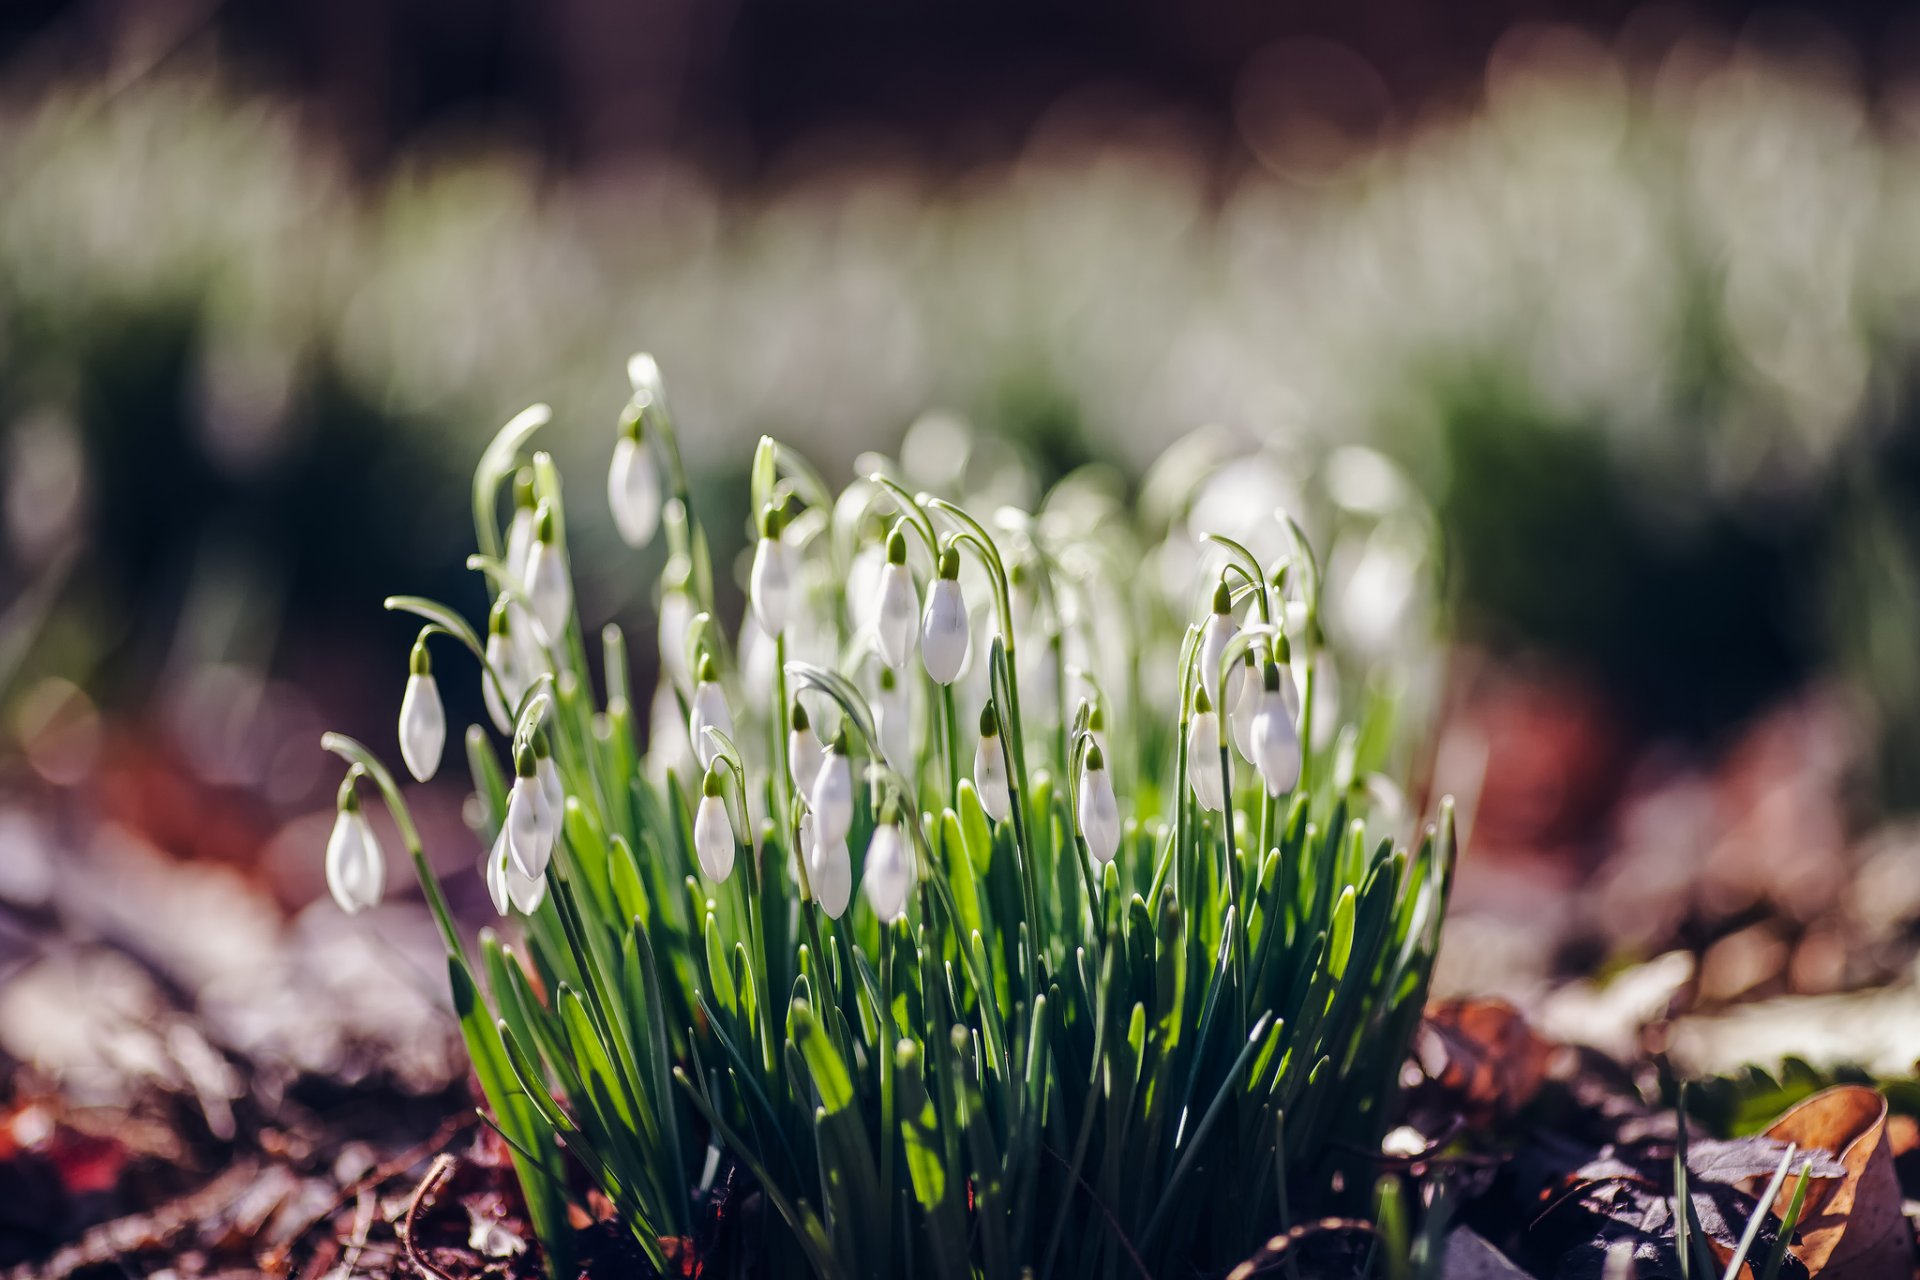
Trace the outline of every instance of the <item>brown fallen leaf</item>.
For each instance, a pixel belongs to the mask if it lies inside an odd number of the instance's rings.
[[[1769,1139],[1833,1151],[1847,1170],[1845,1178],[1810,1182],[1795,1252],[1813,1277],[1830,1276],[1838,1280],[1912,1280],[1913,1247],[1887,1136],[1888,1102],[1878,1091],[1860,1084],[1831,1087],[1789,1109],[1765,1132]],[[1782,1188],[1774,1208],[1777,1215],[1785,1213],[1793,1190],[1790,1184]]]
[[[1450,999],[1430,1005],[1416,1041],[1416,1055],[1427,1076],[1448,1092],[1469,1119],[1505,1119],[1519,1113],[1539,1094],[1559,1045],[1534,1033],[1522,1013],[1501,999]]]

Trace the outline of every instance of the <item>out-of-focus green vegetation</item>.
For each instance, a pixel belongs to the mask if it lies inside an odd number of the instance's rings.
[[[1882,719],[1889,795],[1920,796],[1920,474],[1911,386],[1920,302],[1920,155],[1894,100],[1869,103],[1839,68],[1682,43],[1647,63],[1624,63],[1583,37],[1552,33],[1502,46],[1482,106],[1368,151],[1218,174],[1148,128],[1093,147],[1041,142],[1016,164],[958,175],[855,162],[743,191],[684,166],[552,181],[526,156],[426,157],[393,173],[356,177],[285,108],[190,77],[67,92],[0,126],[0,424],[6,428],[15,586],[63,525],[21,478],[77,438],[87,476],[74,510],[89,551],[61,616],[87,619],[42,667],[101,651],[100,671],[132,687],[180,644],[176,620],[210,556],[248,563],[247,608],[323,610],[396,585],[479,599],[474,585],[429,577],[456,558],[464,461],[495,424],[532,397],[552,399],[563,468],[583,472],[610,447],[623,353],[645,344],[673,369],[695,470],[736,467],[756,433],[772,430],[838,469],[858,442],[889,441],[922,410],[944,405],[1023,442],[1054,467],[1097,454],[1137,468],[1183,430],[1212,421],[1312,460],[1332,442],[1371,440],[1405,462],[1441,514],[1463,626],[1498,643],[1546,646],[1592,666],[1645,724],[1709,733],[1819,672],[1849,675]],[[326,557],[339,520],[371,521],[391,555],[344,565]],[[610,608],[639,598],[631,582],[583,583]],[[608,540],[602,515],[574,537]]]

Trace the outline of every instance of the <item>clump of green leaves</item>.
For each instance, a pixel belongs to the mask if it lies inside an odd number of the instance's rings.
[[[495,595],[485,638],[450,609],[412,597],[387,602],[426,619],[411,667],[410,707],[438,708],[425,646],[450,636],[477,657],[497,733],[474,725],[465,737],[489,890],[520,944],[486,933],[469,960],[390,775],[360,743],[327,739],[350,764],[342,814],[365,777],[390,803],[446,938],[454,1002],[495,1123],[512,1146],[531,1213],[557,1275],[566,1261],[570,1161],[608,1198],[657,1270],[691,1249],[728,1248],[750,1274],[858,1277],[1174,1276],[1222,1271],[1302,1214],[1366,1192],[1434,955],[1455,853],[1449,808],[1407,848],[1394,841],[1399,794],[1372,774],[1396,742],[1392,697],[1354,696],[1355,722],[1329,733],[1321,568],[1296,524],[1275,521],[1284,554],[1265,565],[1239,541],[1212,539],[1190,620],[1147,600],[1124,507],[1075,521],[1051,498],[1037,516],[997,512],[991,529],[958,504],[909,489],[884,459],[839,493],[794,453],[766,439],[753,464],[749,619],[733,638],[717,622],[713,558],[689,495],[658,372],[638,356],[607,489],[623,539],[644,546],[663,523],[670,550],[659,603],[661,680],[643,752],[623,633],[605,627],[596,689],[571,589],[560,477],[545,454],[525,455],[543,413],[516,418],[488,448],[475,475],[476,567]],[[431,713],[407,712],[400,732],[416,777],[438,767]],[[350,854],[373,839],[355,812]],[[359,906],[367,876],[342,875]]]

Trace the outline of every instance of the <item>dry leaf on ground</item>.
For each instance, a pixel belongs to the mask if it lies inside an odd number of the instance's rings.
[[[1913,1273],[1912,1235],[1902,1213],[1902,1198],[1886,1133],[1888,1103],[1878,1091],[1862,1085],[1840,1085],[1822,1092],[1791,1108],[1767,1130],[1768,1138],[1835,1152],[1847,1170],[1845,1178],[1810,1183],[1795,1253],[1806,1263],[1812,1276],[1830,1276],[1838,1280],[1910,1280]],[[1783,1187],[1775,1211],[1783,1214],[1792,1190]]]

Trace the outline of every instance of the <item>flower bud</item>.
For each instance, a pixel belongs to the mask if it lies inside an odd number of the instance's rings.
[[[550,503],[543,501],[538,510],[535,540],[527,562],[524,590],[548,644],[557,645],[562,638],[572,602],[570,582],[562,550],[558,544],[555,515]]]
[[[702,796],[696,811],[693,827],[695,852],[703,872],[715,883],[723,883],[731,873],[735,858],[735,837],[722,793],[722,781],[717,771],[709,768],[703,781]]]
[[[876,728],[883,757],[890,766],[904,774],[911,772],[914,761],[911,714],[907,691],[900,683],[893,669],[883,666],[880,671],[878,692],[874,702]]]
[[[556,820],[548,804],[545,791],[537,777],[537,765],[530,746],[522,746],[516,759],[516,777],[509,794],[506,825],[510,852],[520,872],[527,877],[539,877],[543,875],[550,860],[556,836]]]
[[[920,609],[911,573],[906,564],[906,548],[904,534],[896,528],[889,536],[887,546],[887,562],[881,573],[874,625],[879,652],[885,665],[896,671],[904,668],[912,652]]]
[[[536,521],[534,484],[531,469],[523,468],[516,474],[513,487],[514,499],[514,511],[508,527],[505,551],[505,569],[510,580],[517,583],[524,582],[534,539]]]
[[[656,533],[661,512],[661,499],[658,469],[651,446],[645,439],[641,412],[638,406],[630,404],[623,418],[623,430],[615,445],[608,476],[609,504],[619,536],[631,548],[639,549],[648,544]]]
[[[796,700],[792,705],[788,741],[788,766],[791,779],[797,792],[805,794],[819,770],[824,754],[823,748],[811,726],[810,719],[802,704]]]
[[[342,790],[335,823],[328,841],[325,857],[325,875],[329,890],[340,908],[349,915],[377,905],[385,892],[385,861],[383,852],[370,826],[360,809],[357,793],[350,781]]]
[[[1111,861],[1117,853],[1120,841],[1120,821],[1116,796],[1099,746],[1089,746],[1083,766],[1078,797],[1078,817],[1081,834],[1086,840],[1090,854],[1098,862],[1104,864]]]
[[[808,864],[808,876],[815,900],[830,918],[838,919],[845,911],[851,898],[852,874],[850,854],[844,834],[835,840],[816,839]]]
[[[1252,726],[1253,762],[1263,778],[1268,794],[1277,797],[1291,790],[1298,782],[1303,759],[1298,732],[1282,689],[1281,667],[1268,662],[1263,673],[1263,687],[1258,695]]]
[[[1224,576],[1216,587],[1213,599],[1213,610],[1203,627],[1199,658],[1202,685],[1215,707],[1228,714],[1236,709],[1244,689],[1244,677],[1240,668],[1236,666],[1228,675],[1227,695],[1222,697],[1219,685],[1221,660],[1228,645],[1240,630],[1231,613],[1231,593]]]
[[[487,856],[485,880],[490,898],[498,915],[506,917],[511,909],[529,916],[537,911],[545,897],[547,888],[544,876],[528,876],[521,871],[511,854],[508,830],[503,826]]]
[[[425,636],[415,642],[410,658],[410,673],[401,703],[398,734],[402,758],[412,776],[420,782],[428,782],[436,772],[443,753],[446,736],[446,717],[443,703],[431,670]]]
[[[751,569],[749,598],[756,618],[767,637],[775,637],[785,630],[790,617],[793,589],[793,551],[782,539],[784,520],[781,510],[773,509],[766,513]]]
[[[721,752],[720,746],[705,730],[713,728],[731,740],[734,734],[734,724],[718,679],[715,665],[710,655],[702,657],[698,682],[691,703],[689,719],[689,734],[696,757],[704,768],[710,768]]]
[[[843,734],[826,751],[808,796],[809,807],[815,818],[814,835],[818,846],[843,845],[851,828],[853,812],[852,773]]]
[[[520,656],[513,637],[508,603],[504,598],[496,600],[489,615],[489,628],[484,650],[486,665],[491,669],[492,679],[482,673],[483,699],[490,718],[498,731],[504,734],[512,732],[513,716],[524,687]]]
[[[1221,746],[1218,718],[1203,687],[1195,692],[1195,705],[1188,736],[1188,767],[1189,783],[1200,806],[1209,811],[1221,811],[1224,806],[1224,773],[1220,754]]]
[[[894,812],[890,812],[875,829],[867,850],[863,883],[863,889],[870,907],[881,921],[888,923],[904,917],[909,896],[915,884],[915,871],[905,837]]]
[[[958,582],[959,558],[956,549],[949,547],[941,553],[938,577],[930,588],[922,622],[922,659],[928,674],[937,683],[950,686],[958,676],[967,658],[969,647],[969,623],[965,602]]]
[[[983,809],[996,822],[1006,822],[1011,814],[1011,801],[1008,777],[994,704],[989,701],[983,709],[979,721],[980,737],[977,743],[974,764],[974,784]]]

